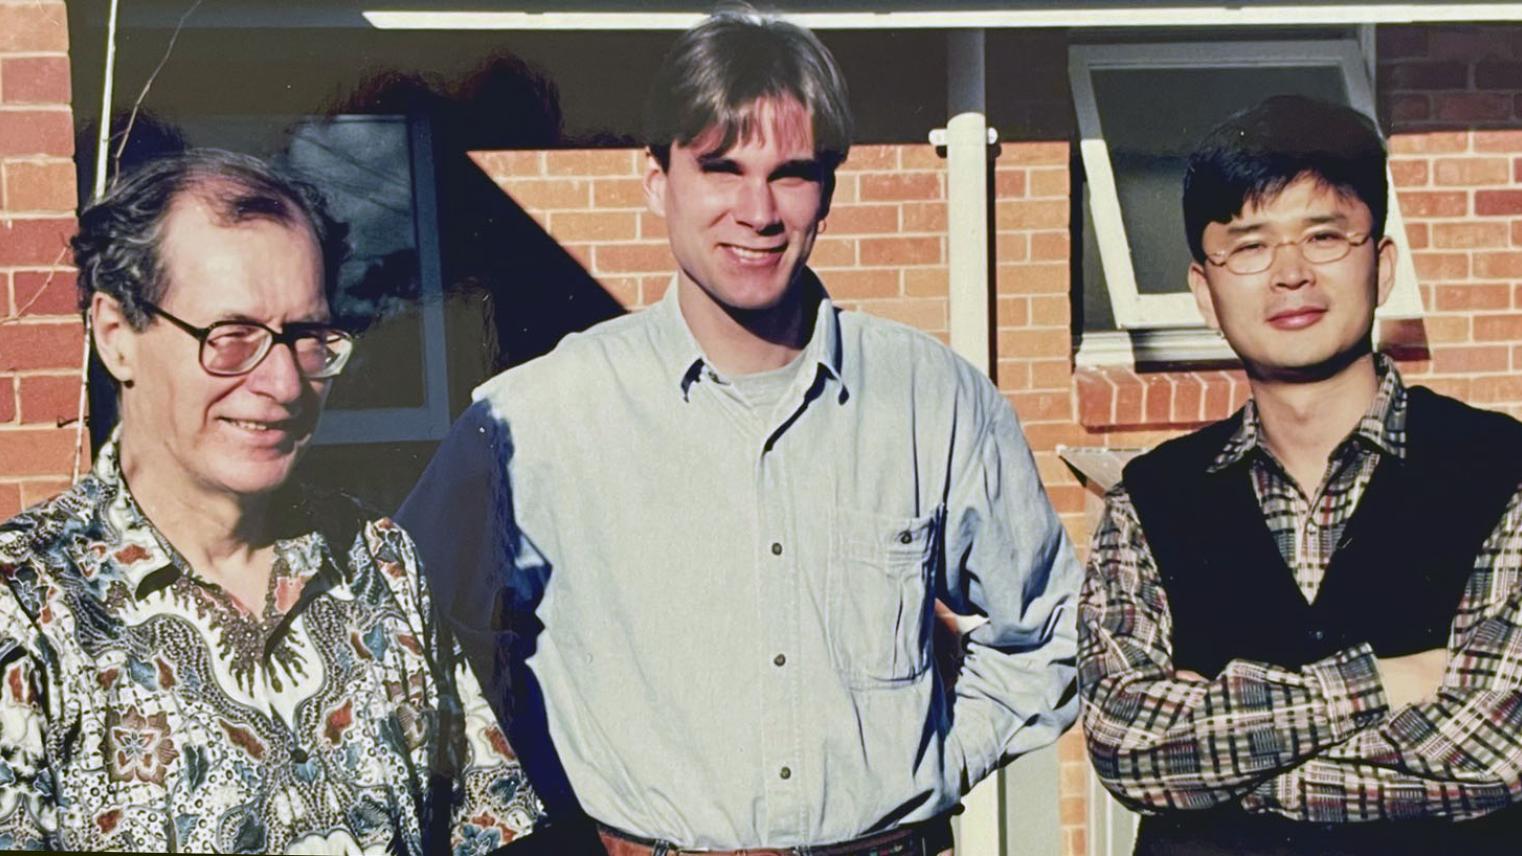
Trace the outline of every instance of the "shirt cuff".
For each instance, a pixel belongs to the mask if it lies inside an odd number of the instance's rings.
[[[1340,741],[1378,721],[1388,711],[1388,701],[1381,682],[1372,648],[1366,642],[1307,665],[1306,670],[1319,683],[1330,726],[1336,739]]]

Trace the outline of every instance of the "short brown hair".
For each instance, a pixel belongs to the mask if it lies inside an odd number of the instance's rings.
[[[718,129],[720,152],[755,134],[756,103],[767,98],[793,98],[806,108],[811,116],[815,152],[828,172],[844,161],[850,146],[853,125],[845,79],[829,50],[809,31],[795,24],[761,14],[746,5],[721,10],[679,36],[656,75],[646,104],[644,133],[647,146],[663,168],[668,167],[671,144],[688,145],[711,129]]]

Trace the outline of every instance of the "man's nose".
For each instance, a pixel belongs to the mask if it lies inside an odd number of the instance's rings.
[[[1302,247],[1298,242],[1284,241],[1273,247],[1273,256],[1270,268],[1271,284],[1277,287],[1296,289],[1314,282],[1315,276],[1315,266],[1306,260],[1303,254]]]
[[[739,223],[757,231],[765,231],[776,223],[778,218],[778,211],[774,194],[769,181],[742,181],[734,205],[734,217]]]
[[[306,382],[296,361],[294,349],[285,343],[274,343],[265,357],[250,373],[248,383],[253,390],[282,403],[295,402],[301,397]]]

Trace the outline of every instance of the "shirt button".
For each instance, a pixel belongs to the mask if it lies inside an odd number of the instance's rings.
[[[293,762],[298,764],[305,763],[309,758],[308,753],[303,749],[299,747],[293,747],[289,754],[290,758]]]
[[[1310,638],[1315,641],[1322,641],[1325,637],[1324,631],[1317,629],[1309,632]]]
[[[908,545],[913,541],[912,535],[908,530],[901,532],[898,536],[898,540],[900,544]]]
[[[790,779],[791,775],[791,771],[789,767],[785,766],[780,769],[779,775],[781,779],[786,780]]]
[[[781,556],[783,552],[783,547],[780,542],[773,542],[770,547],[771,553],[775,556]]]
[[[773,660],[775,666],[780,667],[784,666],[786,663],[786,658],[785,654],[778,653]]]

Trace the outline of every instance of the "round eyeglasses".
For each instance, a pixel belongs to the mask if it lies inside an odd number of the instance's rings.
[[[152,314],[161,317],[199,341],[199,361],[204,370],[215,376],[239,376],[253,371],[265,358],[276,343],[291,347],[298,370],[308,379],[328,379],[340,374],[353,352],[354,340],[350,333],[325,323],[305,322],[288,322],[280,332],[254,321],[234,320],[217,321],[205,327],[196,327],[148,301],[138,302]]]
[[[1312,232],[1298,239],[1270,242],[1258,239],[1246,240],[1226,251],[1206,254],[1207,260],[1238,275],[1249,275],[1263,272],[1271,267],[1279,248],[1288,245],[1296,245],[1303,259],[1312,264],[1328,264],[1345,258],[1353,248],[1367,242],[1372,236],[1368,233],[1345,233],[1337,230],[1321,229]]]

